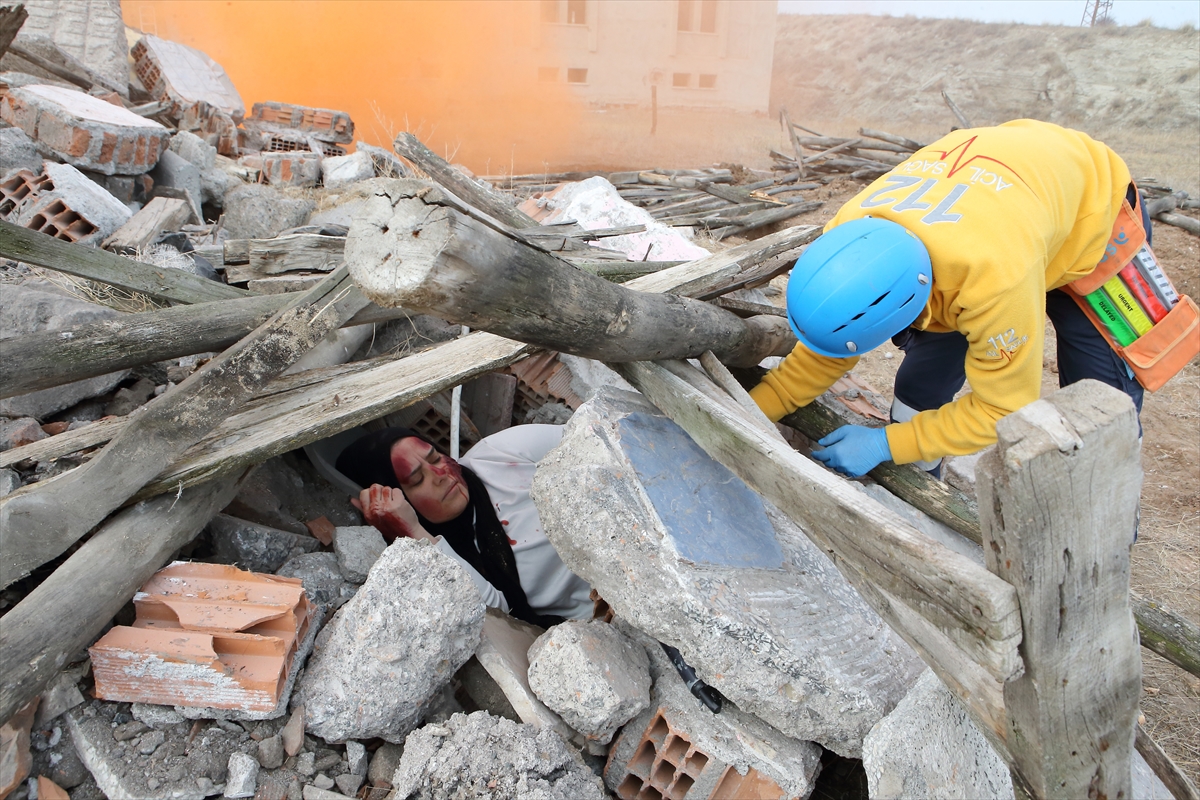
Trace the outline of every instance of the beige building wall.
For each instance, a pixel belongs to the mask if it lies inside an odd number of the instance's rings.
[[[589,103],[648,106],[655,86],[659,107],[720,108],[744,112],[768,112],[777,0],[538,0],[533,6],[533,46],[539,68],[533,79],[541,83],[564,82],[576,96]]]

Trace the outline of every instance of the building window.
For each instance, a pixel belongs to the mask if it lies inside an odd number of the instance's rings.
[[[540,9],[540,20],[545,23],[562,23],[574,25],[587,25],[587,0],[541,0]]]
[[[553,83],[558,81],[558,68],[554,67],[538,67],[538,78],[539,82]]]
[[[684,32],[716,33],[717,0],[678,0],[678,11],[677,30]]]
[[[690,73],[673,73],[672,78],[672,86],[676,88],[686,88],[690,86]]]
[[[717,76],[714,74],[700,74],[698,77],[698,86],[702,89],[715,89],[717,84]]]
[[[567,68],[567,83],[582,84],[587,83],[588,70],[585,68]]]

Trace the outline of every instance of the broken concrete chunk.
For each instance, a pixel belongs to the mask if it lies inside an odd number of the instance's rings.
[[[217,559],[222,562],[232,564],[249,571],[273,573],[295,556],[316,551],[321,544],[312,536],[303,536],[250,522],[220,513],[212,519],[207,528]]]
[[[185,722],[186,718],[171,707],[144,703],[133,703],[130,710],[134,719],[152,728],[160,729]]]
[[[305,718],[303,706],[299,706],[293,710],[287,722],[280,733],[281,742],[288,756],[295,756],[300,753],[304,744]]]
[[[176,114],[203,101],[231,117],[235,122],[241,120],[245,113],[244,104],[234,85],[222,67],[203,52],[179,43],[144,34],[133,47],[130,54],[134,62],[133,69],[148,93],[160,100],[170,100],[176,105]]]
[[[303,800],[354,800],[345,795],[315,786],[310,784],[303,787],[303,792],[302,796]],[[288,798],[291,800],[291,792],[289,791]]]
[[[483,622],[484,606],[470,578],[458,563],[426,543],[402,538],[388,547],[358,593],[337,614],[329,624],[301,682],[298,701],[304,704],[306,726],[309,732],[331,742],[378,737],[397,743],[418,724],[435,694],[476,650]]]
[[[618,728],[649,706],[650,677],[648,660],[644,649],[628,640],[614,627],[604,622],[569,620],[544,633],[529,650],[529,683],[540,700],[561,716],[566,723],[595,742],[607,745]]]
[[[23,0],[28,16],[21,28],[19,41],[35,36],[45,36],[61,50],[100,76],[103,80],[123,94],[128,94],[129,71],[127,61],[128,47],[124,25],[119,6],[105,0]]]
[[[31,417],[24,417],[16,419],[6,419],[0,418],[0,451],[24,446],[48,437],[37,420]]]
[[[321,170],[322,182],[326,188],[335,189],[360,181],[375,178],[375,167],[373,159],[369,153],[362,151],[358,151],[350,155],[325,158],[321,163]]]
[[[673,796],[706,797],[809,797],[820,769],[822,749],[814,743],[792,739],[727,701],[720,714],[713,714],[692,695],[658,642],[619,621],[618,626],[648,654],[653,682],[650,706],[623,728],[611,747],[604,775],[606,785],[621,797],[637,797],[641,786],[676,787]]]
[[[299,150],[287,152],[272,152],[262,154],[262,174],[266,182],[274,186],[285,187],[313,187],[320,181],[322,156],[316,153]]]
[[[287,703],[287,690],[306,645],[315,633],[318,613],[308,601],[299,580],[246,572],[222,565],[177,562],[157,572],[135,597],[137,627],[114,626],[88,650],[92,659],[96,696],[107,700],[176,705],[178,710],[190,708],[199,710],[224,709],[263,719],[280,715]],[[208,713],[207,718],[223,715]]]
[[[265,738],[258,743],[258,760],[261,766],[266,769],[276,769],[283,765],[285,753],[282,736],[276,735]]]
[[[391,783],[395,771],[399,764],[404,751],[404,744],[386,742],[377,749],[371,759],[367,778],[370,783],[377,786],[381,782]]]
[[[338,608],[354,595],[354,586],[346,581],[339,568],[336,554],[325,552],[313,552],[292,557],[275,573],[281,576],[301,579],[310,602],[325,608]]]
[[[5,797],[21,783],[29,773],[32,763],[30,751],[30,735],[38,702],[37,697],[23,707],[0,727],[0,797]]]
[[[310,134],[319,141],[345,144],[353,140],[354,125],[348,113],[330,109],[314,108],[279,102],[268,101],[255,103],[249,116],[244,120],[244,127],[250,130],[271,132],[278,131],[294,131]]]
[[[145,403],[154,395],[155,383],[145,378],[138,378],[133,385],[118,390],[105,408],[105,416],[126,416]]]
[[[154,169],[150,173],[154,183],[156,195],[161,194],[163,189],[176,189],[183,193],[190,207],[194,221],[199,222],[203,220],[201,205],[203,198],[201,170],[183,157],[168,149],[162,155]]]
[[[227,766],[228,773],[223,796],[227,798],[239,798],[254,797],[260,765],[252,756],[241,752],[236,752],[230,755]]]
[[[334,780],[339,792],[349,797],[355,797],[364,780],[364,775],[349,773],[345,773],[335,777]]]
[[[549,537],[569,568],[590,582],[621,618],[655,638],[678,648],[700,677],[742,708],[795,739],[815,741],[849,758],[858,756],[865,733],[902,698],[924,667],[920,659],[863,601],[832,564],[795,525],[704,452],[678,427],[639,395],[604,389],[578,410],[566,428],[562,443],[541,462],[533,482],[533,495]]]
[[[72,738],[65,718],[60,718],[49,731],[49,736],[45,738],[46,728],[39,731],[35,722],[35,729],[31,737],[33,762],[30,775],[45,776],[64,789],[74,789],[90,779],[90,774],[80,759]]]
[[[3,497],[11,493],[21,486],[22,481],[20,475],[11,469],[5,468],[0,468],[0,497]]]
[[[392,779],[396,800],[441,800],[469,796],[506,800],[531,797],[559,800],[601,799],[608,797],[601,782],[572,750],[552,731],[514,722],[481,711],[469,715],[457,714],[444,723],[426,726],[408,736],[401,761]]]
[[[70,709],[85,702],[85,698],[78,688],[77,682],[81,676],[81,670],[68,670],[59,674],[41,694],[34,723],[40,728],[44,728]]]
[[[231,239],[265,239],[274,237],[284,230],[304,224],[315,207],[315,203],[307,198],[286,196],[278,189],[263,185],[245,185],[234,189],[225,195],[225,228]]]
[[[33,139],[21,128],[13,127],[0,128],[0,166],[0,178],[8,177],[9,174],[17,170],[26,170],[32,173],[39,173],[43,163],[43,159],[39,152]]]
[[[333,545],[341,572],[346,579],[354,583],[362,584],[366,580],[371,568],[386,549],[387,545],[381,533],[372,526],[336,527],[333,539]]]
[[[352,775],[365,776],[367,772],[368,763],[365,746],[358,742],[353,740],[348,740],[345,745],[346,749],[346,754],[347,768]]]
[[[131,175],[144,173],[154,167],[169,143],[170,131],[159,123],[80,91],[48,85],[32,85],[11,89],[0,101],[0,119],[23,130],[44,149],[66,164],[108,175],[118,174]]]

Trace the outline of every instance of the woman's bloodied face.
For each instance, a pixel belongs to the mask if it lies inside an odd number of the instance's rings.
[[[461,468],[456,461],[442,454],[425,441],[414,437],[399,439],[392,447],[390,452],[391,462],[400,486],[409,502],[420,515],[432,523],[443,523],[458,517],[466,508],[469,498],[467,486],[462,477]]]

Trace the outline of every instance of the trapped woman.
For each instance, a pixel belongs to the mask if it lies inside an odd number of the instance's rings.
[[[567,619],[591,618],[590,585],[567,568],[547,538],[529,491],[536,464],[561,440],[561,425],[521,425],[487,436],[456,462],[411,428],[390,428],[365,435],[346,448],[336,461],[337,469],[363,489],[353,503],[389,542],[400,536],[432,540],[438,548],[461,563],[478,587],[485,603],[544,628]]]

